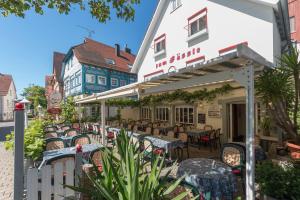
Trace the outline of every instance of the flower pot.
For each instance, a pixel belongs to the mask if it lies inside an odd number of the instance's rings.
[[[299,160],[300,158],[300,146],[292,143],[287,143],[287,145],[290,151],[290,155],[292,159],[297,160]]]

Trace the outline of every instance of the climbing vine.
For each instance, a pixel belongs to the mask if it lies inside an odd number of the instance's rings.
[[[192,103],[198,100],[203,101],[211,101],[217,97],[219,95],[223,95],[234,89],[231,85],[227,84],[221,87],[213,89],[214,90],[207,90],[206,88],[192,92],[189,92],[181,90],[177,90],[173,92],[160,94],[161,95],[150,95],[138,100],[131,99],[125,98],[111,99],[106,102],[106,104],[111,106],[126,107],[136,107],[148,105],[157,105],[163,102],[171,102],[180,100],[185,102],[186,103]]]

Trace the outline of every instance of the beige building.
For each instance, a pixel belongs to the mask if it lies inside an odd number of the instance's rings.
[[[0,73],[0,121],[6,121],[13,120],[14,101],[15,101],[17,97],[15,85],[13,79],[11,75],[3,74]]]

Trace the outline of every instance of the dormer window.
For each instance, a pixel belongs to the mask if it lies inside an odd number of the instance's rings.
[[[106,64],[113,65],[115,65],[115,60],[109,58],[105,58],[105,60]]]
[[[204,34],[208,33],[207,24],[207,8],[204,8],[188,18],[188,41],[192,40]]]
[[[166,35],[164,34],[158,37],[154,40],[154,51],[155,55],[154,55],[155,57],[161,55],[165,53],[166,47]]]

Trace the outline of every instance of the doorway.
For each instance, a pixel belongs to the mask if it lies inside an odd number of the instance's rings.
[[[231,104],[232,107],[231,112],[231,131],[232,141],[235,142],[245,142],[246,130],[246,105],[244,104]]]

